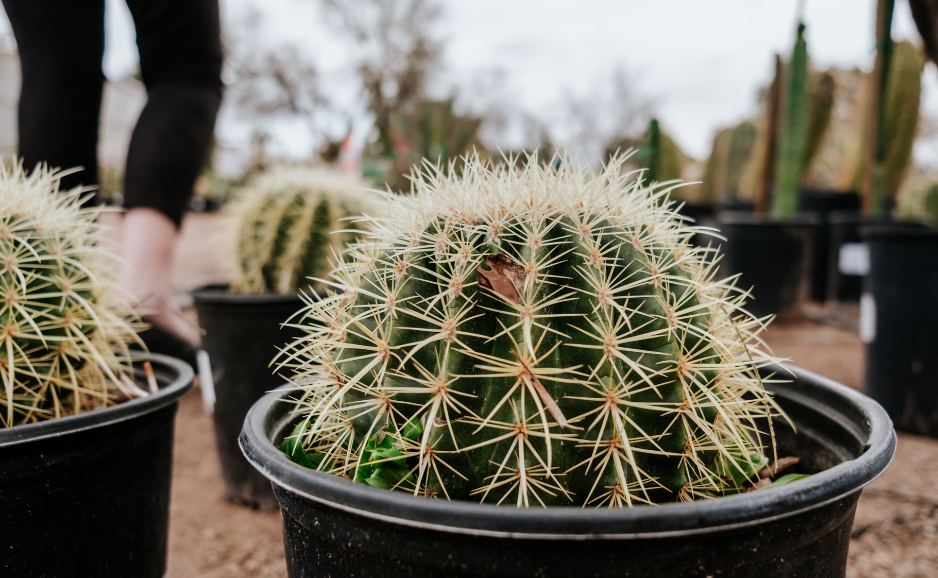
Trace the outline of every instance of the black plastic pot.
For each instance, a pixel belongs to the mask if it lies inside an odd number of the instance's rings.
[[[165,574],[174,425],[179,398],[192,386],[193,372],[187,363],[156,354],[136,357],[135,361],[151,360],[160,386],[160,392],[97,411],[0,430],[0,575],[14,577],[124,577],[159,578]],[[141,368],[137,370],[137,381],[147,390]]]
[[[813,240],[818,221],[816,216],[806,215],[783,221],[761,218],[751,213],[725,212],[718,215],[718,228],[726,240],[721,245],[724,256],[721,266],[721,273],[725,276],[738,273],[742,276],[737,282],[738,288],[752,288],[752,299],[747,302],[746,308],[758,317],[773,314],[783,317],[794,312],[807,297],[811,266]]]
[[[215,435],[226,497],[233,501],[268,510],[275,510],[278,506],[269,482],[245,461],[238,445],[238,438],[247,412],[258,399],[282,383],[283,379],[276,376],[270,364],[280,348],[302,334],[299,330],[281,326],[303,307],[303,301],[298,293],[247,295],[231,293],[223,287],[207,287],[193,292],[199,323],[203,331],[202,348],[208,353],[214,377],[215,402],[213,416]]]
[[[827,286],[830,275],[829,270],[837,267],[837,261],[830,261],[831,230],[830,217],[832,213],[852,212],[857,215],[860,207],[860,196],[855,192],[847,192],[832,190],[802,189],[799,194],[799,211],[816,215],[818,219],[818,226],[815,232],[811,261],[809,296],[812,300],[823,302],[827,299]]]
[[[938,436],[938,230],[915,225],[894,223],[864,226],[861,232],[869,247],[870,269],[861,308],[861,335],[866,343],[866,385],[868,393],[881,403],[899,428],[907,431]]]
[[[546,578],[723,576],[763,578],[844,576],[852,522],[861,489],[886,469],[895,451],[896,438],[887,414],[876,403],[855,391],[804,370],[792,368],[798,376],[793,383],[769,383],[777,401],[797,426],[797,435],[779,419],[774,425],[781,455],[798,455],[812,477],[779,487],[716,500],[623,509],[587,509],[572,507],[526,509],[429,499],[370,487],[296,465],[275,448],[297,420],[286,402],[287,388],[262,398],[249,412],[240,441],[246,457],[273,482],[281,504],[288,572],[292,578],[307,577],[542,577]],[[788,375],[782,367],[768,369]]]

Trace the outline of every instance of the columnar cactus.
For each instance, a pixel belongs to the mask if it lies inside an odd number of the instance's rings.
[[[7,427],[73,414],[108,405],[130,393],[123,381],[129,370],[126,343],[134,338],[131,310],[119,302],[108,279],[106,255],[98,244],[99,228],[94,221],[100,210],[81,208],[82,190],[58,191],[59,173],[38,167],[27,176],[20,165],[0,166],[0,294],[0,326],[3,332],[0,341],[0,381],[0,426]]]
[[[374,198],[343,175],[328,170],[299,167],[280,167],[259,176],[242,191],[230,211],[233,223],[237,269],[231,290],[242,293],[289,292],[307,288],[311,277],[323,278],[328,274],[333,256],[355,237],[357,225],[351,217],[375,209]],[[322,289],[321,283],[314,283],[313,289]]]
[[[623,158],[613,158],[599,175],[567,158],[541,165],[535,158],[494,167],[469,157],[460,177],[433,170],[415,177],[415,195],[389,197],[390,217],[373,220],[367,241],[355,246],[334,271],[333,292],[326,298],[307,302],[308,335],[285,351],[281,368],[294,371],[298,408],[306,417],[281,447],[299,463],[376,486],[443,498],[529,505],[619,506],[689,500],[734,493],[766,463],[754,421],[774,411],[756,370],[771,359],[750,343],[762,325],[740,309],[742,298],[727,281],[717,281],[713,252],[689,244],[694,231],[667,208],[669,188],[646,188],[621,171]]]
[[[713,202],[721,195],[727,193],[738,195],[741,189],[741,181],[747,164],[754,150],[758,133],[756,125],[750,121],[744,121],[734,127],[722,129],[715,135],[712,146],[712,150],[706,166],[701,189],[701,199],[706,202]]]

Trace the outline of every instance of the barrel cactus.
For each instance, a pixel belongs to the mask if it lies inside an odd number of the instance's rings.
[[[442,498],[528,505],[622,506],[692,500],[738,492],[768,462],[756,424],[775,409],[756,371],[771,359],[751,343],[762,325],[740,309],[743,297],[726,281],[717,281],[713,252],[690,245],[693,232],[668,207],[668,188],[644,186],[622,169],[623,157],[614,157],[599,174],[561,157],[543,165],[535,158],[494,166],[469,157],[459,177],[433,169],[415,177],[415,194],[389,198],[390,216],[373,221],[366,241],[354,246],[334,271],[333,291],[324,299],[310,299],[304,312],[308,334],[283,353],[281,368],[297,383],[296,400],[302,420],[280,447],[298,463],[375,486]]]
[[[107,255],[97,243],[100,227],[94,222],[100,210],[80,206],[85,195],[82,190],[58,191],[59,179],[63,174],[39,166],[27,176],[20,165],[0,166],[0,290],[3,296],[0,312],[2,331],[0,406],[0,426],[7,427],[74,414],[104,406],[133,395],[134,385],[128,381],[129,367],[126,344],[134,339],[133,313],[125,303],[118,300],[109,280]]]
[[[330,270],[333,258],[347,243],[356,237],[358,225],[352,217],[379,207],[374,201],[375,197],[364,191],[345,176],[330,170],[305,167],[280,167],[258,176],[244,188],[230,210],[232,218],[236,272],[232,285],[233,290],[240,293],[291,292],[310,287],[310,278],[325,278]],[[312,281],[314,290],[323,288],[320,282]]]

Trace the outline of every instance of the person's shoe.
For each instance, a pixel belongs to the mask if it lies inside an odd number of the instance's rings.
[[[198,350],[196,346],[186,340],[175,335],[156,324],[147,316],[143,316],[143,320],[150,326],[138,334],[150,353],[157,353],[180,359],[188,363],[196,371],[197,365],[196,355]],[[132,344],[131,349],[141,350],[138,345]]]

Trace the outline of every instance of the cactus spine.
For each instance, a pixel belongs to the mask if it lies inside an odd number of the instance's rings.
[[[669,189],[644,187],[622,171],[623,157],[612,157],[600,175],[565,158],[542,165],[535,157],[494,167],[469,157],[460,177],[434,170],[415,176],[415,195],[389,198],[390,217],[373,221],[368,241],[354,247],[335,270],[330,297],[307,302],[308,335],[287,350],[281,369],[292,371],[300,410],[307,417],[281,447],[299,463],[376,486],[447,498],[528,505],[620,506],[690,500],[733,493],[766,462],[754,432],[755,420],[774,411],[756,371],[771,359],[749,344],[762,325],[739,309],[742,299],[726,281],[716,281],[712,252],[689,245],[693,232],[666,208]]]
[[[230,211],[233,221],[237,270],[231,289],[240,293],[289,292],[307,288],[310,278],[324,278],[330,269],[333,256],[357,236],[357,226],[352,217],[379,207],[371,196],[342,175],[327,170],[298,167],[280,167],[258,177],[244,189]],[[320,282],[312,282],[314,290],[323,288]]]
[[[0,374],[0,426],[7,427],[73,414],[105,406],[129,395],[121,377],[129,372],[126,343],[134,338],[131,310],[116,300],[107,273],[106,253],[96,244],[100,231],[94,220],[101,210],[81,208],[82,192],[79,188],[66,192],[57,191],[61,173],[38,167],[27,176],[20,165],[0,166],[0,291],[4,297],[0,310],[2,370]]]

